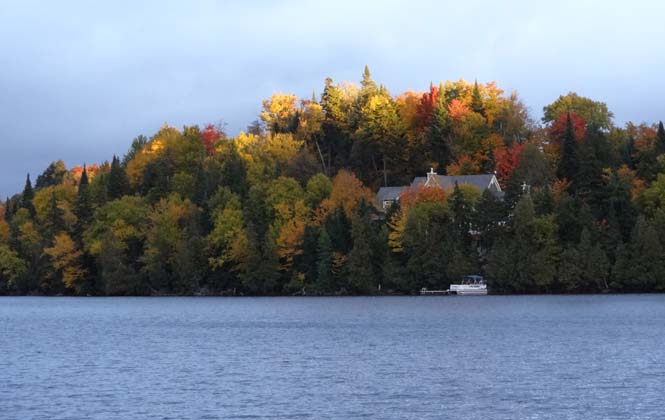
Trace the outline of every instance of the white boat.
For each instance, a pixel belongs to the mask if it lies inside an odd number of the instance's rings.
[[[487,287],[482,276],[474,275],[468,275],[464,276],[461,284],[451,284],[448,293],[458,295],[487,295]]]

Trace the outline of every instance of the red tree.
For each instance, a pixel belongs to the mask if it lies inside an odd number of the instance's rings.
[[[555,142],[560,143],[560,139],[562,139],[566,130],[567,113],[563,113],[553,122],[550,128],[550,136]],[[580,116],[573,112],[570,112],[572,122],[575,134],[575,138],[578,142],[583,139],[585,132],[586,121]]]
[[[212,155],[215,150],[214,145],[223,135],[222,131],[213,125],[209,123],[205,128],[202,133],[202,141],[205,148],[208,154],[208,155]]]
[[[495,167],[498,179],[504,186],[512,173],[520,163],[521,154],[525,146],[524,144],[515,143],[509,148],[504,146],[499,148],[494,149],[493,153],[495,162]]]
[[[417,129],[421,131],[425,129],[428,125],[431,118],[432,113],[437,103],[438,99],[438,88],[430,84],[430,91],[422,94],[420,101],[418,104],[416,112]]]

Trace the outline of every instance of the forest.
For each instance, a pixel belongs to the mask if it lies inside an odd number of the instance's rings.
[[[326,78],[322,92],[304,100],[292,94],[274,94],[264,101],[258,119],[233,138],[220,125],[173,127],[165,125],[151,137],[137,136],[123,156],[113,156],[110,162],[69,167],[57,159],[35,178],[27,177],[23,191],[0,202],[0,294],[71,295],[355,295],[416,293],[420,288],[445,289],[466,274],[482,274],[486,279],[491,293],[548,293],[665,292],[665,130],[662,123],[628,123],[619,128],[606,104],[569,92],[544,107],[540,119],[533,118],[516,92],[506,93],[493,82],[446,81],[421,92],[409,91],[395,95],[373,80],[367,67],[359,83],[338,83]],[[380,186],[409,185],[415,176],[422,176],[431,169],[450,175],[495,174],[505,194],[501,199],[463,184],[447,190],[436,188],[410,188],[385,212],[374,200]]]

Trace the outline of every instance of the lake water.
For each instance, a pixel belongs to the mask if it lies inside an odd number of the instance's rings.
[[[352,419],[356,418],[403,419],[665,419],[665,295],[313,298],[0,298],[0,418],[9,420],[44,419],[165,419],[272,418]]]

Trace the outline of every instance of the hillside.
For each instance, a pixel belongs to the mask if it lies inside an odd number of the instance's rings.
[[[665,132],[662,123],[616,126],[606,104],[570,93],[557,98],[534,120],[516,93],[506,93],[494,83],[444,82],[423,93],[409,92],[394,95],[372,79],[367,67],[359,85],[326,80],[321,94],[305,100],[289,94],[275,94],[264,101],[260,118],[233,138],[216,126],[163,127],[151,137],[136,137],[125,155],[107,162],[68,169],[62,161],[54,161],[33,183],[29,176],[24,190],[0,205],[0,294],[144,295],[157,294],[248,294],[252,295],[413,293],[422,287],[445,288],[465,274],[484,274],[493,293],[659,292],[665,290]],[[495,174],[504,192],[499,196],[465,184],[447,188],[406,188],[397,203],[384,212],[374,199],[381,186],[406,186],[431,170],[448,175]]]

